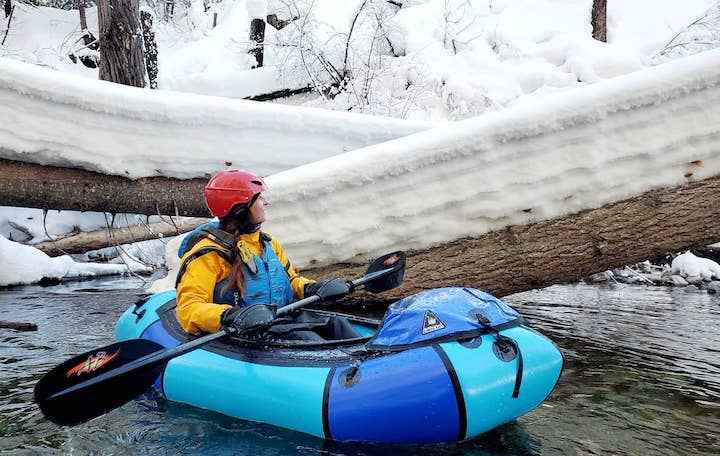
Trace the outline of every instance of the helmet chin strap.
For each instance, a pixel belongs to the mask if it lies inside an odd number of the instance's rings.
[[[246,232],[247,234],[252,233],[254,233],[260,230],[261,226],[261,223],[256,223],[258,224],[248,224],[248,231]],[[244,230],[243,231],[243,233],[245,233]],[[242,228],[244,229],[245,227]]]
[[[242,207],[241,209],[233,211],[233,217],[238,219],[242,219],[242,223],[238,224],[238,229],[240,234],[248,234],[257,232],[261,228],[261,223],[251,223],[249,220],[249,212],[252,205],[256,202],[260,195],[260,193],[256,193],[247,204]]]

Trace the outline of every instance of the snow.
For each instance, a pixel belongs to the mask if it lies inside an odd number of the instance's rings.
[[[36,243],[52,239],[74,231],[89,231],[110,226],[116,228],[145,223],[150,223],[161,220],[156,216],[149,217],[127,214],[118,214],[114,217],[110,214],[91,212],[59,211],[51,210],[44,213],[41,209],[6,207],[0,207],[0,235],[12,240]]]
[[[101,264],[76,262],[67,255],[52,258],[35,248],[10,241],[0,235],[0,258],[2,258],[2,267],[0,267],[0,285],[28,284],[38,282],[43,279],[75,278],[128,273],[129,272],[151,272],[153,269],[128,258],[128,264]]]
[[[161,175],[183,178],[200,177],[234,166],[247,168],[263,174],[271,173],[353,149],[399,137],[428,128],[434,124],[306,108],[290,107],[239,100],[162,91],[140,90],[103,81],[89,81],[68,77],[61,73],[7,59],[0,59],[0,151],[0,157],[50,165],[66,166],[70,164],[90,170],[136,178]]]
[[[273,1],[243,0],[211,2],[206,12],[202,2],[195,0],[176,4],[173,18],[165,18],[162,2],[156,2],[155,32],[159,51],[159,89],[237,98],[331,82],[328,66],[319,63],[319,57],[342,69],[347,48],[350,73],[349,89],[334,98],[319,95],[285,100],[281,102],[433,121],[464,119],[508,106],[528,97],[541,100],[555,93],[624,74],[691,53],[711,49],[720,45],[720,6],[716,0],[633,0],[608,3],[608,43],[593,41],[589,21],[591,0],[423,0],[403,2],[401,9],[379,0],[355,0]],[[0,48],[0,55],[96,80],[98,71],[71,62],[66,56],[81,47],[77,12],[32,7],[18,2],[6,45]],[[250,17],[263,15],[264,9],[283,18],[302,17],[279,31],[266,26],[265,68],[249,71],[255,60],[248,54]],[[88,8],[89,30],[97,36],[97,9]],[[213,13],[217,13],[217,27],[212,27]]]
[[[705,281],[709,281],[713,279],[720,279],[720,265],[716,262],[712,260],[695,256],[692,252],[687,251],[674,258],[671,264],[673,274],[678,274],[685,278],[698,277]]]
[[[390,250],[425,248],[464,237],[597,207],[651,190],[714,176],[720,172],[720,74],[719,42],[720,4],[709,0],[635,0],[608,4],[608,44],[590,39],[590,0],[407,1],[399,11],[385,2],[337,1],[292,2],[284,16],[308,12],[307,17],[279,31],[267,27],[265,68],[250,70],[248,29],[254,3],[242,0],[217,2],[206,12],[193,0],[187,9],[179,2],[174,19],[165,22],[158,14],[155,23],[160,55],[159,91],[135,89],[95,80],[98,71],[70,63],[67,54],[78,49],[77,12],[17,5],[17,13],[0,56],[0,157],[44,164],[67,165],[135,178],[147,176],[199,177],[230,167],[248,168],[265,175],[270,186],[267,231],[280,239],[295,265],[302,267],[342,261],[363,261]],[[308,95],[264,104],[235,99],[286,88],[328,84],[333,78],[319,63],[319,55],[340,69],[347,49],[350,78],[345,92]],[[38,211],[7,209],[0,212],[0,232],[22,236],[7,223],[25,219],[32,235],[39,236]],[[100,215],[70,215],[47,226],[54,235],[75,225],[102,225]],[[37,256],[37,271],[50,274],[60,262]],[[94,9],[88,9],[89,30],[98,33]],[[17,267],[0,256],[3,275]],[[20,247],[3,239],[3,244],[15,257]],[[27,271],[4,280],[38,276]],[[213,11],[218,13],[218,27],[211,26]],[[342,111],[376,114],[367,116]]]

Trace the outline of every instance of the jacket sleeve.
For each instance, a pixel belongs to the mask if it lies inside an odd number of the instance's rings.
[[[185,331],[192,334],[203,332],[213,333],[219,331],[221,326],[220,319],[223,312],[232,306],[213,303],[213,298],[215,285],[227,275],[227,268],[223,265],[224,260],[215,253],[211,252],[197,258],[188,264],[186,271],[177,287],[177,305],[176,309],[178,320]]]
[[[304,299],[304,288],[306,284],[315,282],[316,281],[300,276],[287,258],[279,241],[274,238],[271,239],[271,244],[279,260],[284,267],[290,281],[294,296],[297,299]]]

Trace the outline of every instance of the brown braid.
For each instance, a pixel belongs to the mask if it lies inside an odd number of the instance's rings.
[[[247,228],[248,224],[247,218],[249,213],[246,205],[236,205],[226,217],[219,218],[219,228],[224,231],[233,234],[236,243]],[[231,268],[227,284],[222,288],[221,293],[225,293],[232,288],[238,291],[240,296],[244,296],[246,291],[245,273],[243,267],[243,261],[241,255],[235,255],[235,260]]]

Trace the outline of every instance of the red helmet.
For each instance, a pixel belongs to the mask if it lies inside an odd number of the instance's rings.
[[[262,178],[251,172],[243,170],[227,170],[219,173],[210,179],[205,188],[205,201],[212,215],[216,217],[225,217],[236,204],[246,204],[252,201],[254,196],[268,189]]]

